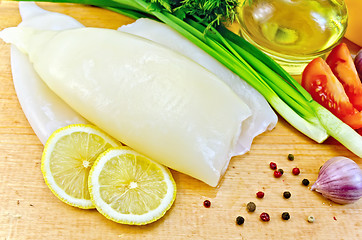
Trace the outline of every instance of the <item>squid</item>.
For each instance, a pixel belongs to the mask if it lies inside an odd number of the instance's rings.
[[[19,100],[30,123],[43,143],[55,129],[70,123],[90,122],[96,125],[126,145],[166,166],[196,178],[212,186],[217,186],[232,157],[249,151],[253,138],[265,131],[273,129],[277,121],[277,117],[266,101],[258,92],[229,70],[166,25],[147,19],[141,19],[132,24],[121,27],[119,31],[99,28],[87,28],[68,16],[39,9],[34,3],[20,3],[20,9],[23,21],[18,27],[5,29],[0,34],[0,38],[12,44],[12,67],[14,82]],[[29,72],[31,76],[32,80],[27,79]],[[31,102],[20,99],[33,99]]]

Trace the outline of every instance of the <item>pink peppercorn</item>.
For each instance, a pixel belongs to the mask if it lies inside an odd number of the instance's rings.
[[[262,212],[264,213],[261,213],[260,217],[262,221],[269,221],[270,219],[270,217],[268,213]]]
[[[279,178],[283,175],[282,172],[278,171],[274,171],[274,177]]]
[[[210,208],[211,204],[212,203],[208,200],[205,200],[203,203],[204,207],[206,208]]]
[[[278,169],[277,168],[277,164],[273,162],[270,162],[270,168],[274,170]]]
[[[294,175],[299,175],[300,173],[300,169],[298,168],[294,168],[293,167],[292,172]]]
[[[264,196],[264,192],[259,191],[259,192],[256,193],[257,198],[263,198]]]

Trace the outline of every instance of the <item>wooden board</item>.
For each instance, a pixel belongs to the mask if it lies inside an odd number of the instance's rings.
[[[323,144],[317,144],[300,133],[280,118],[275,129],[256,138],[249,153],[233,158],[227,171],[219,187],[213,188],[188,176],[172,171],[178,188],[177,197],[173,206],[161,220],[145,226],[131,226],[118,224],[106,219],[95,210],[81,210],[64,204],[55,197],[44,183],[40,167],[40,159],[43,147],[33,132],[24,115],[13,87],[10,64],[9,46],[0,40],[0,199],[0,239],[222,239],[362,239],[362,200],[350,205],[340,205],[330,202],[301,184],[303,178],[309,179],[312,183],[316,180],[319,167],[329,158],[340,155],[352,158],[362,167],[362,159],[357,157],[333,139],[329,139]],[[116,28],[123,24],[131,23],[132,20],[112,12],[92,7],[69,4],[48,4],[44,3],[39,5],[45,9],[68,14],[87,26]],[[16,25],[21,21],[17,3],[2,1],[0,5],[0,29]],[[286,172],[281,179],[273,178],[273,171],[268,167],[271,161],[275,162]],[[257,208],[254,213],[247,213],[245,206],[250,201],[256,202]],[[270,222],[262,222],[258,216],[263,212],[268,212],[271,218]],[[235,218],[240,215],[246,219],[242,226],[235,225]],[[288,211],[292,218],[287,221],[280,219],[283,211]],[[291,169],[298,166],[301,170],[300,176],[291,175]],[[287,200],[282,197],[282,192],[288,190],[293,196]],[[265,191],[264,199],[256,199],[255,194],[259,191]],[[202,207],[205,199],[211,200],[211,208]],[[316,219],[314,223],[307,223],[306,218],[312,214]],[[295,161],[286,160],[289,153],[295,154]]]

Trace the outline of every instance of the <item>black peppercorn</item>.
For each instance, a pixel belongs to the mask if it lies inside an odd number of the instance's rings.
[[[293,161],[294,159],[294,155],[292,154],[288,154],[288,160]]]
[[[290,214],[287,212],[283,212],[282,215],[282,219],[285,220],[289,220],[290,218]]]
[[[283,194],[284,198],[289,199],[291,197],[291,193],[289,191],[285,191]]]
[[[249,202],[247,205],[247,210],[250,212],[254,212],[256,210],[256,206],[254,202]]]
[[[303,185],[308,186],[310,182],[309,181],[308,179],[303,179],[302,182]]]
[[[236,219],[236,224],[238,225],[242,225],[244,222],[245,221],[243,217],[242,216],[238,216]]]
[[[282,175],[284,172],[284,170],[282,169],[278,169],[278,173],[279,171]]]

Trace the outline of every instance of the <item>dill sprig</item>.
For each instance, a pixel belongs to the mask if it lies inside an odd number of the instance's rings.
[[[205,25],[216,26],[222,24],[226,25],[230,23],[234,22],[236,15],[236,8],[239,2],[238,0],[145,0],[153,5],[153,9],[161,10],[163,8],[170,12],[174,14],[181,19],[190,18],[200,21]]]
[[[236,14],[236,8],[239,1],[235,0],[182,0],[180,6],[174,9],[179,17],[179,12],[185,13],[185,17],[199,19],[206,25],[211,24],[215,26],[222,24],[228,24],[234,22]]]

